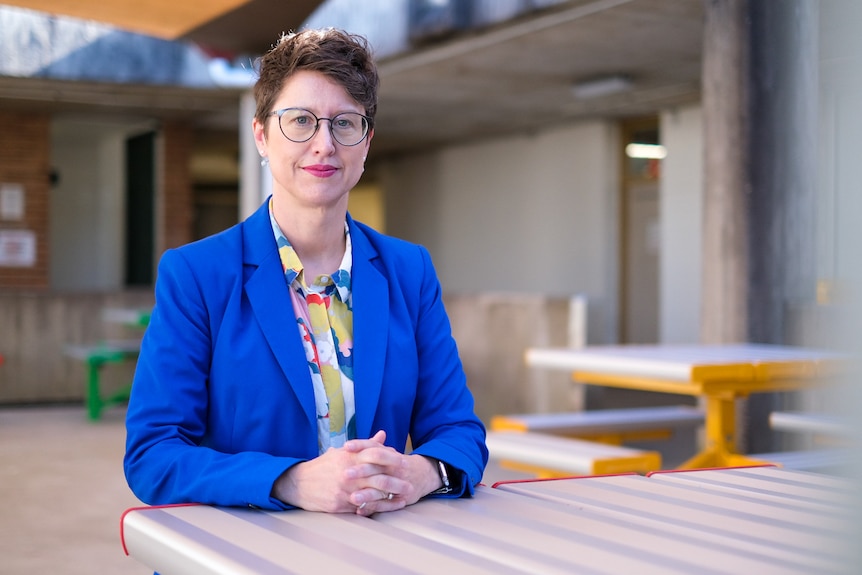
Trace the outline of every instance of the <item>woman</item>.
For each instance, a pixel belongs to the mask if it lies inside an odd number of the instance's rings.
[[[382,235],[351,219],[347,212],[348,193],[359,180],[374,132],[378,79],[365,39],[334,30],[310,30],[285,36],[260,62],[253,129],[258,151],[271,168],[274,194],[250,218],[223,233],[165,253],[160,263],[154,312],[143,342],[127,414],[126,479],[136,495],[149,505],[192,501],[218,505],[369,514],[400,509],[428,495],[471,496],[488,460],[483,427],[475,414],[433,267],[426,249]]]

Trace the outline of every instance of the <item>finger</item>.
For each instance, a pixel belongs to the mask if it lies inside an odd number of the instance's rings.
[[[349,501],[358,507],[363,507],[369,504],[374,504],[379,501],[386,499],[388,499],[387,492],[374,488],[365,488],[355,492],[349,496]]]
[[[372,463],[358,463],[346,469],[345,468],[344,477],[349,480],[361,479],[371,477],[375,475],[386,474],[389,468],[388,467]]]
[[[406,507],[406,501],[402,498],[392,493],[392,498],[386,497],[358,505],[355,511],[356,515],[369,516],[381,512],[394,511]]]
[[[393,468],[397,469],[401,467],[401,461],[405,456],[391,447],[381,446],[377,448],[363,450],[355,454],[355,465],[364,464],[368,464],[375,465],[387,468]]]
[[[383,447],[385,442],[386,434],[384,430],[380,430],[368,439],[353,439],[345,443],[344,447],[347,451],[356,452],[375,447]]]
[[[405,482],[391,478],[381,482],[386,486],[378,485],[365,487],[356,491],[349,496],[348,500],[354,505],[359,506],[364,503],[371,504],[376,504],[382,501],[386,501],[390,502],[398,498],[406,486]]]

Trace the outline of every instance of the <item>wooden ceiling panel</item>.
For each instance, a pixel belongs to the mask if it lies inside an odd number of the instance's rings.
[[[249,2],[251,0],[184,0],[180,2],[173,0],[138,0],[134,1],[102,0],[67,0],[60,2],[53,0],[3,0],[3,4],[21,7],[47,13],[106,23],[127,30],[144,34],[173,40],[181,37],[186,33]]]
[[[104,23],[125,30],[170,40],[184,40],[196,43],[208,50],[226,55],[262,54],[271,48],[283,32],[296,30],[324,0],[80,0],[0,0],[2,4],[20,7],[58,16],[65,16]]]

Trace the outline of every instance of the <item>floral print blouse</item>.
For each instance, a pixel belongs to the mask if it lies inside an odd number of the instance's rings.
[[[276,222],[271,199],[269,206],[270,218],[298,327],[303,344],[314,389],[317,414],[319,453],[323,453],[330,447],[340,447],[349,439],[356,438],[353,370],[353,339],[351,278],[352,248],[349,232],[345,221],[346,250],[338,270],[331,275],[318,275],[308,286],[301,261]]]

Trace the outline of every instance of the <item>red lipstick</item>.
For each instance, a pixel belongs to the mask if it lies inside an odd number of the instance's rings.
[[[320,164],[305,166],[302,168],[309,173],[317,177],[326,178],[331,176],[337,172],[337,168],[333,167],[335,166]]]

